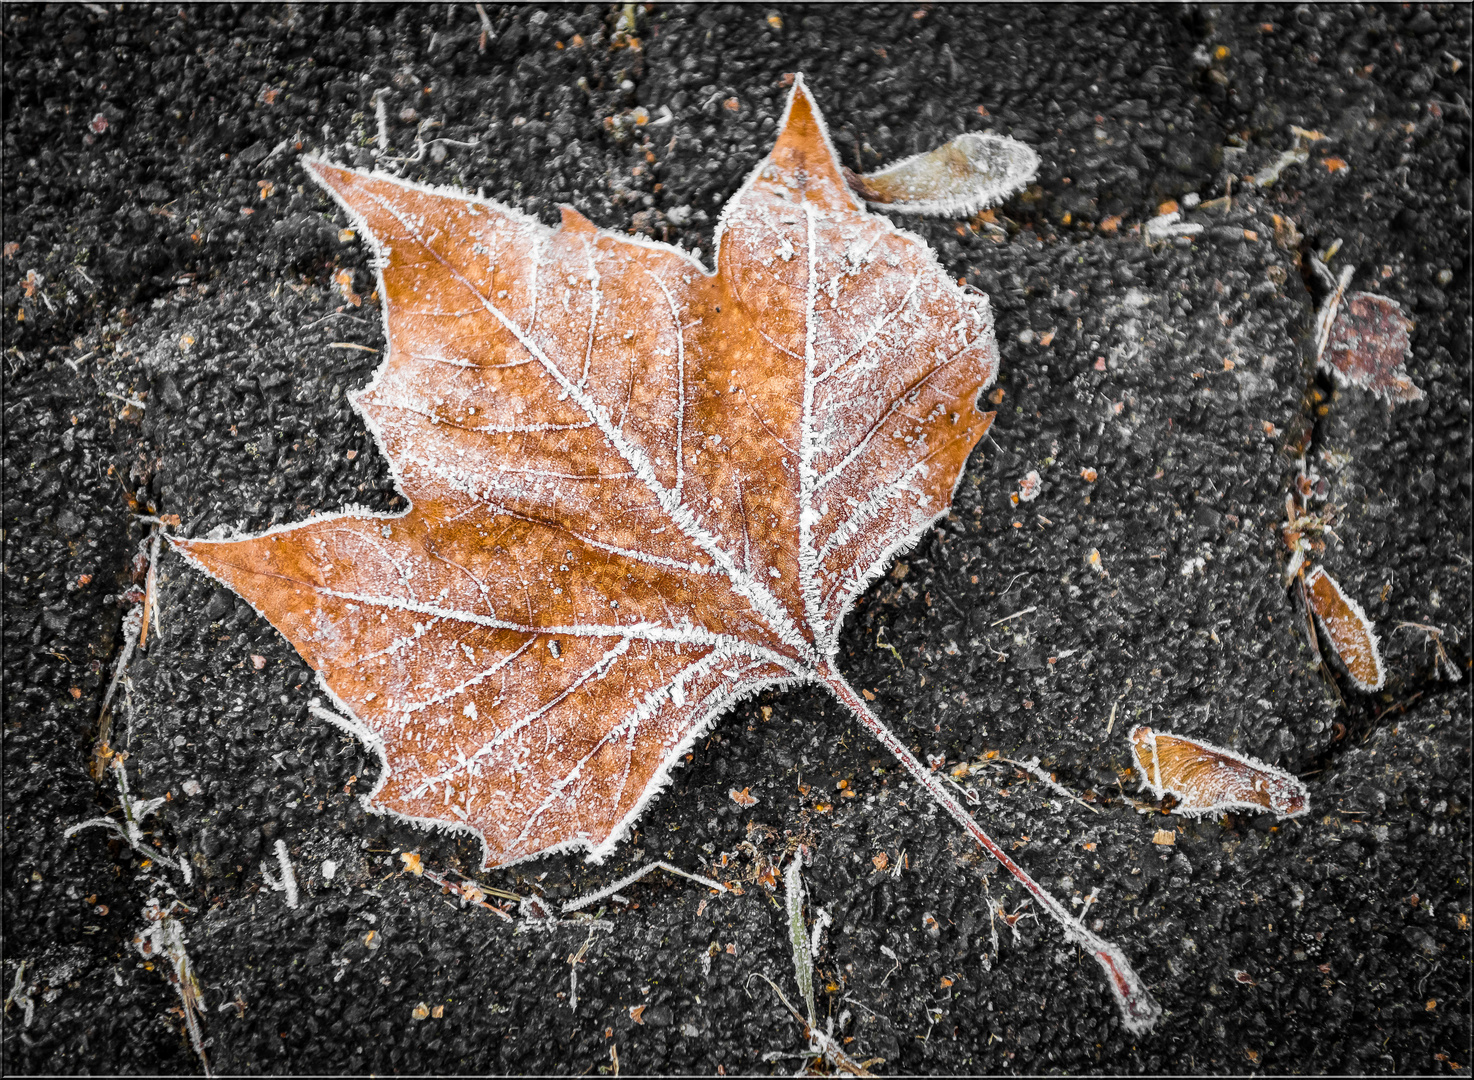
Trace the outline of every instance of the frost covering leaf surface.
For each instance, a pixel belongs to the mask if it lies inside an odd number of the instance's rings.
[[[413,506],[404,516],[340,513],[236,541],[179,541],[181,552],[249,601],[291,641],[387,767],[373,804],[404,816],[473,830],[485,839],[488,866],[578,845],[602,856],[620,838],[693,740],[738,697],[773,684],[818,679],[834,654],[846,610],[895,552],[913,543],[947,506],[966,458],[992,419],[975,405],[997,368],[988,300],[954,284],[922,241],[866,210],[848,188],[816,107],[799,78],[776,144],[722,214],[715,274],[681,251],[600,230],[571,208],[557,230],[488,201],[311,161],[308,169],[354,216],[379,253],[389,356],[356,401]]]

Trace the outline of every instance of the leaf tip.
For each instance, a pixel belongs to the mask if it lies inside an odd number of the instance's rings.
[[[597,231],[597,226],[576,208],[570,205],[562,204],[559,208],[561,212],[561,228],[572,231],[585,231],[592,232]]]

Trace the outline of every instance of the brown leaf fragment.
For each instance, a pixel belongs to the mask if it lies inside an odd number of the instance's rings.
[[[1378,639],[1372,624],[1358,602],[1343,593],[1338,583],[1320,566],[1316,566],[1305,573],[1304,582],[1307,600],[1322,630],[1356,686],[1364,691],[1374,691],[1382,688],[1386,680]]]
[[[1187,815],[1217,814],[1230,809],[1268,810],[1282,817],[1297,817],[1309,811],[1308,793],[1302,781],[1278,768],[1212,744],[1138,725],[1128,733],[1137,772],[1143,787],[1149,789],[1158,800],[1170,793],[1180,800],[1171,812]]]
[[[641,1005],[639,1006],[633,1006],[629,1007],[628,1012],[629,1016],[636,1024],[643,1025],[643,1014],[647,1006]]]
[[[1376,294],[1352,291],[1344,296],[1344,303],[1334,309],[1321,358],[1341,383],[1366,389],[1391,403],[1416,401],[1423,397],[1423,391],[1413,383],[1404,366],[1411,354],[1410,335],[1414,325],[1396,301]]]
[[[749,788],[745,787],[740,791],[734,788],[729,791],[730,798],[740,806],[746,808],[757,804],[759,801],[758,797],[754,796],[749,793]]]
[[[967,133],[935,149],[908,157],[880,171],[861,175],[845,170],[845,176],[853,190],[869,203],[905,213],[967,217],[1024,189],[1036,177],[1040,160],[1031,147],[1005,136]]]

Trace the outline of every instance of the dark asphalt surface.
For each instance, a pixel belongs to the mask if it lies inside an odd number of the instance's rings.
[[[1470,1056],[1470,13],[1468,7],[640,7],[634,44],[616,36],[620,7],[487,8],[486,48],[476,7],[41,7],[4,7],[4,984],[6,1073],[199,1072],[171,984],[133,948],[147,898],[179,899],[213,1067],[220,1072],[613,1072],[792,1072],[804,1039],[759,973],[794,993],[785,921],[768,872],[802,840],[811,918],[831,920],[816,961],[820,1012],[877,1072],[1467,1073]],[[250,607],[165,554],[157,568],[162,632],[134,657],[112,737],[139,796],[165,796],[147,841],[190,860],[193,884],[95,828],[65,840],[66,827],[113,810],[117,791],[88,775],[101,705],[146,552],[145,512],[179,515],[185,535],[298,520],[317,510],[398,504],[384,464],[344,395],[369,377],[382,337],[365,250],[297,164],[302,150],[373,165],[380,92],[394,158],[413,157],[417,124],[445,141],[396,171],[488,194],[556,222],[557,205],[709,253],[718,210],[767,149],[794,70],[804,71],[848,166],[866,171],[969,130],[1011,133],[1041,154],[1039,182],[986,219],[911,222],[949,269],[993,297],[1003,366],[998,420],[974,456],[951,517],[872,590],[848,621],[840,666],[917,752],[974,763],[980,822],[1067,904],[1099,890],[1086,918],[1130,956],[1166,1012],[1150,1036],[1125,1033],[1096,966],[1020,905],[1019,889],[899,777],[899,769],[823,691],[772,694],[735,708],[606,866],[562,856],[478,876],[484,886],[566,900],[659,858],[745,883],[742,895],[717,896],[661,872],[625,890],[597,924],[511,925],[399,870],[405,851],[439,874],[474,873],[474,845],[367,816],[352,793],[371,779],[364,749],[309,713],[311,671]],[[1276,530],[1303,445],[1340,514],[1322,561],[1378,625],[1390,674],[1382,692],[1334,691],[1311,663]],[[1199,822],[1134,807],[1124,732],[1143,722],[1236,748],[1306,778],[1312,813],[1289,823],[1239,814]],[[1306,261],[1340,239],[1332,267],[1358,266],[1353,286],[1396,298],[1415,322],[1409,371],[1426,398],[1395,409],[1315,373],[1310,327],[1324,290]],[[1148,246],[1139,229],[1169,199],[1203,232]],[[1325,134],[1269,188],[1245,183],[1296,142],[1291,125]],[[302,894],[294,910],[262,874],[284,841]],[[1002,764],[1035,757],[1087,807]],[[1399,623],[1437,626],[1461,683],[1441,678],[1427,633]],[[1031,468],[1045,483],[1038,501],[1016,507],[1008,496]],[[345,308],[332,275],[351,269],[364,306]],[[726,795],[735,785],[761,800],[745,811]]]

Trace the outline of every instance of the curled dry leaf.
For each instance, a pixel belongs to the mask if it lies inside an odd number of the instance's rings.
[[[1407,373],[1404,362],[1411,356],[1410,336],[1415,324],[1404,313],[1397,301],[1377,294],[1345,291],[1355,270],[1348,266],[1335,282],[1332,291],[1317,316],[1317,354],[1320,361],[1340,383],[1368,390],[1392,404],[1420,400],[1424,395]]]
[[[1006,136],[967,133],[935,149],[908,157],[882,170],[861,175],[845,170],[845,175],[854,191],[870,204],[901,212],[937,216],[969,216],[1023,189],[1036,177],[1040,159],[1031,147]]]
[[[1392,403],[1416,401],[1423,397],[1423,391],[1413,383],[1404,366],[1411,354],[1410,335],[1414,325],[1395,300],[1375,294],[1354,291],[1346,297],[1345,304],[1333,321],[1324,358],[1341,381],[1369,390]]]
[[[1344,594],[1336,581],[1318,565],[1305,573],[1304,584],[1307,601],[1321,628],[1355,684],[1363,691],[1374,691],[1383,688],[1386,678],[1378,640],[1372,624],[1359,603]]]
[[[1268,810],[1282,817],[1297,817],[1309,810],[1308,790],[1298,778],[1258,760],[1212,744],[1139,725],[1128,733],[1135,765],[1143,785],[1159,800],[1172,793],[1179,801],[1172,812],[1188,815],[1214,814],[1233,809]]]
[[[997,371],[992,318],[986,296],[957,286],[922,240],[867,212],[851,193],[804,80],[796,78],[776,144],[723,211],[714,273],[684,251],[600,230],[570,207],[556,230],[490,201],[310,161],[307,166],[375,245],[389,356],[356,401],[412,507],[400,516],[349,511],[231,541],[177,541],[186,558],[246,598],[294,644],[347,717],[340,722],[382,756],[385,768],[365,804],[426,825],[467,828],[483,841],[486,866],[579,847],[607,856],[703,732],[735,701],[770,686],[824,683],[979,843],[1003,863],[1103,968],[1131,1030],[1146,1030],[1161,1012],[1118,948],[1090,933],[1019,868],[876,716],[834,667],[844,614],[896,553],[913,545],[947,508],[969,453],[992,421],[976,402]]]

